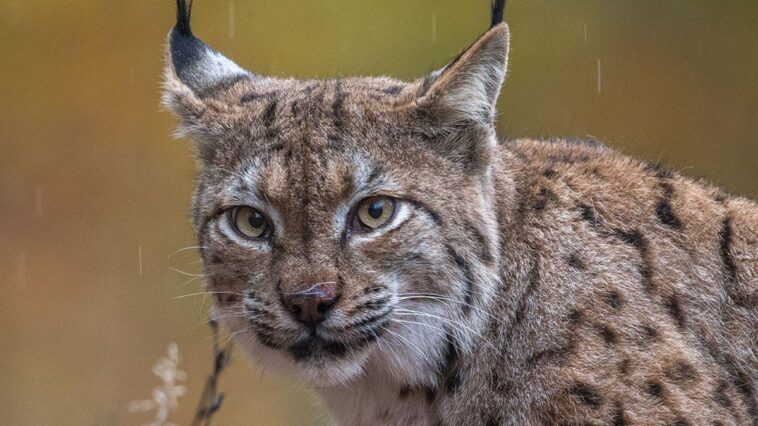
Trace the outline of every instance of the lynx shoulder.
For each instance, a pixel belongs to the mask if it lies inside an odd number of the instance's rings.
[[[658,166],[628,158],[598,143],[567,140],[497,140],[494,131],[495,104],[506,72],[509,32],[502,20],[502,2],[494,3],[492,28],[447,66],[409,83],[383,77],[324,80],[274,79],[245,70],[195,37],[190,27],[190,2],[178,0],[178,23],[169,35],[164,102],[179,118],[179,133],[195,139],[199,171],[193,203],[193,217],[214,311],[242,349],[267,370],[293,376],[316,388],[340,424],[448,425],[463,424],[758,424],[758,205]]]

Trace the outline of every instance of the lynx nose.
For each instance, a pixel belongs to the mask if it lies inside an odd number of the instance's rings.
[[[294,316],[297,321],[307,325],[314,326],[326,319],[328,314],[337,301],[338,297],[336,294],[334,286],[329,283],[325,283],[312,286],[303,291],[292,293],[286,293],[282,294],[282,300],[285,307]]]

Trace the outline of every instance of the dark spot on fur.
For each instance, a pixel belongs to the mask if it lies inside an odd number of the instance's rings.
[[[601,325],[597,327],[600,335],[604,342],[610,345],[617,343],[617,335],[615,331],[606,325]]]
[[[653,341],[657,339],[659,335],[659,334],[658,330],[651,326],[646,324],[642,328],[644,334],[644,338],[648,341]]]
[[[682,224],[679,218],[674,213],[671,203],[671,198],[672,200],[674,189],[670,182],[662,182],[660,185],[663,195],[656,208],[656,214],[662,223],[674,229],[678,230],[682,228]]]
[[[756,401],[755,393],[746,374],[742,371],[737,369],[737,367],[733,365],[733,360],[731,369],[734,371],[734,385],[741,394],[750,414],[754,418],[758,418],[758,404]]]
[[[723,407],[730,408],[732,407],[733,403],[728,394],[727,393],[729,386],[727,382],[722,380],[719,384],[715,391],[714,396],[714,400]]]
[[[637,249],[637,250],[641,250],[646,244],[642,235],[637,229],[629,231],[623,230],[616,230],[616,234],[620,240],[627,244],[631,245]]]
[[[213,255],[211,258],[211,263],[214,264],[219,264],[223,263],[223,262],[222,258],[217,255]]]
[[[425,395],[426,397],[427,403],[431,404],[435,401],[436,397],[436,390],[432,387],[427,387],[425,391]]]
[[[629,373],[629,369],[631,364],[631,360],[627,358],[624,358],[619,364],[619,372],[620,372],[622,376],[627,376]]]
[[[539,286],[541,277],[540,270],[540,266],[538,258],[535,258],[529,273],[529,281],[519,300],[515,310],[513,320],[508,329],[505,341],[509,341],[514,331],[521,323],[526,315],[525,311],[529,300],[532,295]]]
[[[736,279],[736,266],[731,252],[732,236],[731,217],[726,217],[723,221],[719,235],[721,256],[729,281],[733,283]]]
[[[656,209],[656,213],[659,218],[664,224],[669,226],[677,230],[681,228],[681,223],[679,219],[673,214],[673,211],[669,201],[665,200],[661,200]]]
[[[643,236],[640,231],[635,229],[631,231],[620,230],[616,230],[616,234],[620,240],[634,247],[639,252],[640,258],[639,270],[642,280],[643,287],[649,292],[655,291],[655,284],[652,278],[652,269],[647,240]]]
[[[594,225],[598,223],[596,214],[594,208],[588,205],[580,202],[577,206],[580,212],[582,219],[591,223]]]
[[[666,370],[666,374],[669,379],[674,382],[680,384],[686,383],[694,381],[697,377],[697,373],[695,369],[689,364],[686,361],[680,360],[675,362],[672,366]]]
[[[336,129],[341,129],[343,125],[343,111],[342,111],[344,100],[344,93],[342,89],[342,82],[338,80],[335,85],[334,92],[334,98],[332,104],[332,112],[333,124]]]
[[[626,425],[625,414],[621,402],[617,401],[616,400],[614,409],[612,413],[611,422],[612,426],[622,426]]]
[[[489,375],[489,379],[490,387],[497,395],[503,395],[509,391],[510,387],[508,382],[502,377],[498,367],[493,367],[490,371]]]
[[[390,414],[390,409],[387,407],[383,407],[380,412],[379,419],[381,423],[385,423],[389,420]]]
[[[672,317],[676,323],[679,328],[684,328],[686,325],[686,319],[679,300],[676,295],[671,295],[664,300],[664,304],[668,312]]]
[[[748,295],[740,291],[737,287],[737,267],[731,249],[733,234],[731,218],[727,216],[723,221],[721,229],[719,233],[720,253],[727,279],[726,290],[729,296],[737,305],[745,308],[752,309],[758,299],[758,297]]]
[[[262,93],[252,93],[245,95],[240,99],[240,103],[242,103],[242,104],[251,102],[265,97],[266,95]]]
[[[293,100],[290,106],[291,115],[295,117],[299,116],[300,110],[300,100]]]
[[[539,211],[544,209],[549,201],[556,198],[554,193],[548,189],[543,187],[539,191],[536,195],[532,202],[532,206],[535,210]]]
[[[585,262],[581,259],[578,253],[573,253],[569,256],[568,263],[569,265],[576,269],[581,270],[585,270],[586,266]]]
[[[440,370],[444,383],[444,388],[447,393],[455,393],[461,382],[459,367],[459,354],[456,342],[450,334],[446,334],[447,345],[445,353],[444,364]]]
[[[663,394],[663,389],[660,383],[656,382],[650,382],[647,386],[647,391],[650,395],[655,397],[657,398],[661,398]]]
[[[570,342],[565,345],[554,347],[536,352],[531,355],[526,359],[526,363],[531,366],[534,366],[543,362],[552,363],[562,363],[566,361],[573,351],[574,347],[572,342]]]
[[[411,387],[407,386],[408,385],[403,385],[400,389],[399,393],[399,397],[400,399],[404,399],[408,397],[411,392]]]
[[[602,402],[602,398],[595,390],[591,388],[587,385],[583,383],[576,383],[569,391],[570,394],[575,396],[579,398],[583,403],[591,407],[596,409],[600,406]]]
[[[277,153],[283,149],[284,149],[285,145],[283,142],[277,142],[273,143],[267,147],[268,150],[273,153]]]
[[[619,309],[621,307],[622,303],[622,299],[620,293],[616,290],[612,290],[607,294],[605,299],[607,304],[609,305],[613,308],[615,309]]]
[[[263,124],[267,127],[271,127],[275,118],[277,105],[277,101],[278,100],[274,99],[269,102],[261,117]]]
[[[382,92],[391,95],[396,95],[400,93],[403,89],[403,86],[399,85],[395,85],[397,86],[392,86],[388,88],[382,89]]]
[[[551,179],[557,175],[557,171],[555,169],[549,168],[543,171],[543,176],[549,179]]]
[[[690,422],[680,416],[677,416],[677,418],[674,423],[675,426],[689,426],[690,424]]]
[[[575,325],[580,323],[583,319],[583,315],[582,311],[575,309],[573,309],[569,314],[569,321],[570,323]]]
[[[490,415],[487,419],[485,423],[486,426],[498,426],[502,424],[502,420],[498,416],[494,415]]]
[[[263,93],[255,92],[245,95],[239,101],[244,104],[263,99],[268,99],[275,100],[279,92],[276,90],[272,91]]]

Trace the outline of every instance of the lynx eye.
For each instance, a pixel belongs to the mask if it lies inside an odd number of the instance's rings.
[[[261,239],[268,238],[270,232],[270,228],[266,219],[259,211],[251,207],[245,206],[241,206],[229,209],[229,221],[235,231],[243,237],[250,239]]]
[[[355,218],[353,222],[353,228],[360,229],[372,230],[380,227],[386,224],[393,217],[395,210],[395,200],[387,197],[371,197],[360,202],[356,211]]]

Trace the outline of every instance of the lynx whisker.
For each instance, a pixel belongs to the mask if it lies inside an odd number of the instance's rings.
[[[167,268],[172,271],[189,277],[198,278],[206,278],[211,276],[214,274],[196,274],[187,272],[171,267]]]
[[[170,258],[175,255],[179,253],[184,251],[196,249],[200,250],[204,250],[205,248],[201,246],[188,246],[176,250],[167,256],[167,258]]]
[[[282,295],[295,295],[304,294],[308,293],[317,288],[321,286],[326,285],[332,284],[333,285],[337,285],[336,281],[321,281],[323,282],[318,282],[313,284],[308,288],[300,291],[294,292],[281,292]]]
[[[461,322],[436,315],[402,308],[397,308],[396,311],[398,315],[413,315],[433,318],[445,322],[450,325],[460,327],[465,329],[480,339],[487,344],[497,353],[501,356],[503,356],[502,352],[488,339],[479,332]]]
[[[423,358],[427,356],[418,346],[400,334],[391,330],[388,326],[384,325],[380,327],[384,332],[389,333],[405,342],[409,347],[413,349]]]
[[[204,291],[200,292],[191,293],[173,297],[172,300],[184,299],[185,298],[199,296],[204,295],[229,294],[242,296],[246,295],[243,293],[228,291]]]
[[[466,303],[465,301],[429,293],[400,293],[398,299],[398,301],[420,299],[428,299],[449,302],[469,307],[469,308],[478,312],[498,322],[502,325],[506,325],[505,320],[501,318],[497,317],[481,308],[470,303]]]

